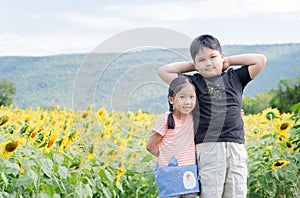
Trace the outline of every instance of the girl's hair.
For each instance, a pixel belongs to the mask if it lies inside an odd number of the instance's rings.
[[[184,87],[186,83],[188,83],[192,84],[192,80],[187,77],[183,75],[180,75],[172,81],[169,86],[169,90],[168,97],[172,97],[174,98],[177,93]],[[173,113],[174,109],[173,104],[172,105],[168,99],[169,107],[169,109],[170,113],[169,113],[167,122],[168,124],[168,129],[174,129],[175,127],[175,122],[173,117]]]
[[[221,46],[217,38],[214,37],[210,35],[205,34],[207,35],[201,35],[195,38],[192,42],[190,48],[190,53],[193,60],[195,61],[195,57],[199,50],[205,47],[207,47],[211,49],[219,51],[221,54],[222,52]]]

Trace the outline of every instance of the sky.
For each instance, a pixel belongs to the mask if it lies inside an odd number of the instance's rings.
[[[164,28],[181,33],[192,39],[201,34],[211,34],[217,37],[222,45],[237,44],[245,44],[249,45],[262,44],[300,43],[300,0],[199,0],[195,1],[167,0],[163,1],[159,0],[146,1],[136,0],[89,0],[85,1],[75,0],[26,0],[22,1],[12,0],[8,1],[0,0],[0,56],[13,56],[17,55],[28,56],[39,56],[75,53],[89,53],[102,43],[114,36],[126,31],[147,27]]]

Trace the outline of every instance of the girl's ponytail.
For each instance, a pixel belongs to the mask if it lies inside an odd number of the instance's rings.
[[[170,113],[169,113],[167,122],[168,124],[168,129],[174,129],[175,127],[175,122],[173,116],[173,106],[169,101],[169,109]]]

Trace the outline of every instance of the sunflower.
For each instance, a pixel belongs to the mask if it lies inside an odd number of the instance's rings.
[[[287,120],[289,121],[285,121],[283,122],[278,124],[277,128],[280,133],[286,133],[291,129],[293,122],[292,120]]]
[[[8,116],[6,115],[2,116],[0,116],[0,126],[4,125],[8,120]]]
[[[125,150],[124,149],[128,141],[126,140],[128,139],[121,139],[120,142],[119,147],[121,150]]]
[[[289,161],[285,160],[278,160],[274,162],[271,167],[273,169],[271,170],[276,170],[283,167],[284,166],[285,166],[290,163]]]
[[[49,153],[53,148],[58,139],[59,135],[57,130],[53,130],[51,133],[47,142],[47,145],[45,147],[45,153]]]
[[[120,137],[120,133],[117,133],[114,137],[114,144],[117,144],[119,140]]]
[[[268,120],[273,120],[275,118],[279,118],[280,114],[279,110],[276,108],[268,108],[262,111],[262,113],[263,117],[267,119]]]
[[[18,148],[19,148],[20,144],[19,140],[16,140],[12,141],[4,142],[1,146],[1,150],[0,157],[6,159],[7,159],[13,155]]]
[[[126,173],[126,170],[123,168],[121,167],[117,169],[117,175],[116,180],[116,184],[119,184],[120,182],[121,177]]]
[[[90,152],[91,151],[87,151],[86,154],[88,160],[94,160],[95,158],[95,154]]]
[[[287,142],[289,140],[289,136],[285,133],[280,133],[277,138],[277,142],[279,143],[283,142]]]
[[[266,151],[271,151],[273,147],[274,146],[268,146],[266,147],[265,148]]]
[[[18,165],[20,169],[20,174],[22,174],[22,176],[25,172],[25,169],[22,165],[20,161],[19,160]]]
[[[104,127],[103,134],[104,134],[106,138],[110,138],[114,130],[114,128],[112,127]]]
[[[81,161],[79,160],[75,160],[70,166],[71,169],[76,170],[80,168],[81,166]]]
[[[97,116],[99,120],[103,120],[101,119],[104,118],[108,116],[108,114],[104,107],[100,108],[97,112]]]

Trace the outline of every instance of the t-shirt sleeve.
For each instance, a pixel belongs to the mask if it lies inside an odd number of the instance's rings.
[[[192,79],[192,75],[189,74],[179,73],[178,76],[184,76],[190,79]]]
[[[243,66],[238,69],[236,69],[236,73],[239,78],[241,83],[244,89],[244,87],[253,79],[251,79],[249,71],[248,66]]]
[[[156,121],[152,129],[155,132],[161,135],[162,136],[164,136],[166,134],[167,130],[167,115],[165,114],[161,115],[160,115]]]

